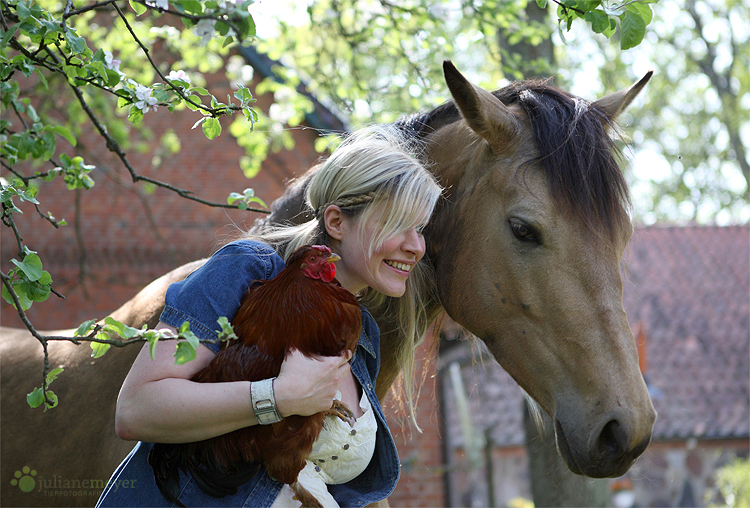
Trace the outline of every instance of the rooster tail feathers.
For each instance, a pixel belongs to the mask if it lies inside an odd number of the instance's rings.
[[[197,468],[191,471],[194,480],[203,492],[214,497],[220,498],[237,493],[238,487],[251,480],[261,470],[261,464],[258,462],[245,462],[234,465],[232,473],[222,468]]]
[[[148,463],[153,469],[155,482],[161,493],[168,501],[172,502],[181,507],[186,507],[178,498],[180,493],[179,484],[179,469],[182,464],[183,459],[180,447],[167,444],[157,443],[153,445],[148,456]]]
[[[202,491],[211,496],[220,498],[237,492],[239,486],[251,480],[260,470],[261,466],[259,462],[239,462],[232,465],[231,471],[215,462],[214,457],[207,457],[199,464],[194,460],[189,459],[186,455],[195,455],[195,452],[187,452],[184,445],[176,445],[156,443],[149,452],[148,461],[154,471],[155,482],[165,499],[181,507],[185,506],[178,498],[180,494],[180,469],[189,473]]]

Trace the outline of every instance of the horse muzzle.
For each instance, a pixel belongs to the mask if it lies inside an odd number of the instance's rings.
[[[603,424],[594,426],[589,433],[567,431],[560,418],[555,417],[555,434],[558,451],[572,472],[594,478],[618,477],[625,474],[647,447],[650,442],[656,414],[652,406],[649,414],[642,415],[637,421],[618,415],[602,420]]]

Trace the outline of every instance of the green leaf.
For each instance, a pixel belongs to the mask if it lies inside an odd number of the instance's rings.
[[[148,341],[149,345],[149,350],[152,361],[155,359],[155,355],[156,347],[160,338],[159,333],[153,330],[149,330],[144,334],[144,338]]]
[[[142,110],[134,105],[130,107],[128,119],[132,124],[137,125],[142,121],[144,116]]]
[[[78,328],[74,334],[74,336],[85,336],[93,327],[96,322],[95,318],[81,323]]]
[[[197,350],[198,346],[200,345],[200,341],[196,335],[195,336],[192,332],[188,332],[184,334],[183,335],[183,336],[191,346],[192,347]]]
[[[650,24],[653,18],[653,13],[650,7],[646,3],[636,2],[627,6],[627,9],[633,12],[638,14],[643,20],[646,25]]]
[[[197,356],[197,351],[195,347],[187,341],[178,342],[176,351],[174,356],[175,358],[175,364],[181,365],[190,361],[194,360]]]
[[[140,3],[133,1],[134,0],[129,0],[129,3],[131,7],[135,12],[137,17],[145,13],[148,9],[146,6]]]
[[[131,327],[108,316],[105,320],[105,324],[108,330],[113,332],[121,337],[125,339],[130,339],[137,335],[139,332],[138,328]]]
[[[235,340],[239,337],[237,337],[231,324],[226,317],[222,316],[223,317],[219,317],[217,321],[220,326],[220,330],[218,335],[220,340],[224,341],[229,340]]]
[[[197,357],[197,349],[200,343],[200,341],[194,333],[190,331],[190,322],[184,321],[178,330],[179,337],[186,340],[178,342],[175,354],[175,364],[180,365],[193,360]]]
[[[621,36],[621,49],[626,50],[635,47],[642,41],[645,34],[646,24],[641,14],[627,9],[622,15],[620,24]]]
[[[591,23],[592,30],[596,33],[602,33],[606,31],[610,28],[610,19],[607,14],[600,10],[595,10],[586,13],[584,17],[585,20]]]
[[[95,342],[91,342],[90,346],[92,350],[91,358],[99,358],[105,354],[109,350],[111,346],[110,344]],[[109,332],[105,331],[101,331],[96,335],[96,339],[101,340],[110,340],[111,338]]]
[[[178,334],[181,335],[190,332],[190,324],[188,321],[184,321],[181,325],[178,330]]]
[[[72,146],[76,146],[77,142],[75,137],[71,131],[67,128],[63,126],[57,126],[51,127],[51,130],[67,140]]]
[[[35,388],[31,393],[27,394],[27,401],[28,405],[32,408],[36,408],[42,405],[44,401],[44,391],[40,388]]]
[[[49,390],[46,393],[48,402],[45,402],[45,406],[44,411],[53,408],[57,406],[59,401],[57,396],[53,391]]]
[[[247,17],[245,18],[247,26],[243,33],[244,37],[254,37],[256,34],[256,25],[252,16],[248,13]]]
[[[46,90],[50,89],[49,88],[48,82],[41,69],[37,68],[35,70],[38,76],[40,81]]]
[[[21,306],[22,311],[26,311],[32,306],[33,302],[20,288],[20,286],[15,286],[14,290]],[[14,302],[10,293],[6,288],[5,284],[2,284],[2,295],[5,300],[15,308],[17,308],[15,302]]]
[[[115,71],[111,69],[106,69],[106,84],[110,87],[114,87],[121,82],[121,76]]]
[[[204,121],[202,127],[204,133],[208,139],[213,139],[221,134],[221,125],[218,119],[214,118],[207,117]]]
[[[31,15],[28,4],[22,1],[19,1],[16,7],[18,15],[21,21],[27,20]]]
[[[57,368],[53,369],[48,373],[46,377],[47,385],[51,384],[64,370],[63,368]]]
[[[20,268],[29,280],[34,281],[40,279],[43,273],[42,263],[38,255],[34,253],[29,253],[24,258],[23,262],[20,262],[12,258],[11,262]]]
[[[5,32],[4,33],[0,31],[0,33],[3,33],[2,38],[0,41],[0,47],[6,47],[13,36],[16,30],[14,29],[10,29]]]
[[[548,2],[547,0],[536,0],[536,2],[539,8],[544,9],[546,9]]]
[[[65,31],[65,38],[68,43],[71,47],[72,52],[77,55],[84,53],[87,48],[85,39],[76,35],[71,30]],[[83,76],[78,75],[82,78]]]
[[[44,270],[43,269],[42,276],[36,281],[41,285],[49,285],[53,282],[51,276],[48,271]]]
[[[23,293],[27,299],[33,302],[42,302],[47,300],[50,295],[51,291],[49,286],[43,286],[36,282],[31,282],[21,281],[15,288],[18,293]]]

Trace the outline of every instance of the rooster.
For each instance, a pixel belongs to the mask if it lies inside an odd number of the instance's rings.
[[[229,342],[212,360],[208,366],[193,375],[192,380],[198,382],[255,381],[278,376],[284,357],[295,348],[307,356],[337,356],[348,350],[353,353],[357,345],[361,328],[361,312],[357,299],[336,282],[334,261],[339,259],[327,246],[302,246],[292,254],[285,268],[274,278],[249,287],[232,322],[238,339]],[[354,415],[342,402],[334,401],[331,409],[309,416],[289,416],[274,424],[251,426],[203,441],[181,444],[155,444],[149,455],[149,463],[153,466],[156,483],[165,498],[182,506],[179,500],[179,469],[189,472],[203,491],[218,498],[235,493],[238,486],[250,480],[262,463],[272,478],[290,485],[303,506],[320,506],[316,499],[296,481],[324,424],[325,416],[331,414],[348,422]]]

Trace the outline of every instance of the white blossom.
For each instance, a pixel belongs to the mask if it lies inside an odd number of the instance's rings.
[[[173,70],[166,76],[167,80],[180,80],[190,84],[191,82],[189,75],[183,70]]]
[[[108,68],[122,75],[122,73],[119,68],[121,61],[114,58],[111,52],[105,49],[103,52],[104,53],[105,65]]]
[[[214,36],[216,20],[212,19],[201,19],[194,28],[194,34],[201,38],[201,45],[206,46],[210,40]]]
[[[152,97],[152,89],[146,86],[135,83],[135,95],[138,100],[135,102],[135,106],[140,109],[145,113],[151,110],[152,108],[156,111],[158,102],[156,98]]]
[[[162,10],[168,10],[169,6],[169,1],[167,0],[146,0],[146,5],[150,6],[155,7]]]

